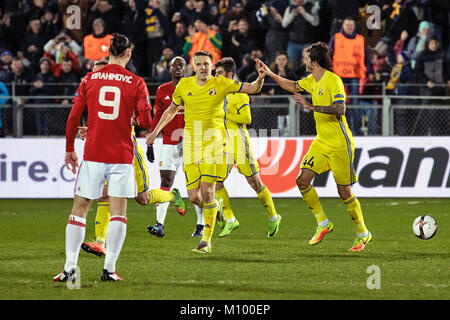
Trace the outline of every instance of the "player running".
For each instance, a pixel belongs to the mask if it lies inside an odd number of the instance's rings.
[[[203,209],[204,225],[204,234],[198,246],[191,251],[198,253],[211,253],[211,238],[213,233],[217,211],[221,209],[222,199],[215,200],[215,184],[218,179],[225,179],[228,171],[228,161],[224,152],[225,137],[224,114],[222,103],[227,94],[238,92],[253,94],[259,93],[264,82],[264,76],[260,74],[257,80],[251,83],[244,83],[223,77],[212,77],[212,54],[206,51],[198,51],[193,54],[193,59],[196,75],[191,77],[181,79],[173,94],[172,103],[162,116],[158,124],[146,139],[147,146],[153,144],[159,132],[172,120],[184,104],[185,114],[185,127],[183,137],[183,158],[186,183],[189,199]]]
[[[134,156],[133,163],[137,186],[137,191],[136,202],[142,205],[147,205],[154,202],[157,206],[159,202],[172,198],[176,209],[180,214],[184,214],[185,210],[185,205],[178,190],[174,189],[171,191],[173,194],[156,189],[149,190],[149,177],[146,165],[144,159],[144,152],[137,142],[133,125],[133,131]],[[110,219],[110,215],[109,198],[107,194],[107,183],[106,181],[101,198],[97,199],[97,211],[95,219],[95,241],[89,242],[82,242],[81,247],[84,251],[101,257],[105,255],[106,251],[105,247],[106,237]],[[95,62],[92,72],[96,72],[108,64],[108,58]],[[88,127],[84,126],[79,128],[78,133],[81,138],[85,139],[87,135]],[[171,202],[164,202],[169,204]]]
[[[284,89],[294,94],[295,101],[303,105],[310,110],[314,111],[317,135],[302,161],[300,173],[296,181],[304,201],[314,215],[318,224],[316,232],[309,242],[310,246],[320,242],[326,234],[333,230],[333,224],[324,212],[316,191],[311,184],[312,179],[319,174],[331,170],[337,185],[337,190],[347,209],[356,227],[357,235],[353,245],[348,251],[362,251],[372,239],[372,235],[365,225],[360,203],[353,193],[351,186],[358,181],[353,167],[354,153],[354,145],[353,138],[345,117],[346,105],[346,94],[342,80],[331,71],[330,48],[324,43],[318,41],[307,48],[304,60],[307,71],[312,73],[305,78],[296,82],[281,77],[272,72],[263,62],[257,59],[256,62],[264,73],[272,78]],[[311,94],[313,104],[309,103],[299,92],[306,92]]]
[[[248,183],[257,194],[260,201],[267,211],[269,216],[269,226],[268,237],[273,237],[278,233],[281,216],[277,214],[270,191],[266,187],[261,180],[259,173],[259,164],[254,156],[249,134],[246,126],[251,123],[251,112],[249,102],[249,96],[244,93],[235,93],[227,95],[223,103],[223,107],[225,112],[225,126],[227,134],[227,138],[226,151],[232,161],[230,171],[235,163],[240,173],[245,176]],[[231,207],[228,193],[224,185],[224,180],[217,179],[216,188],[216,196],[223,198],[223,214],[226,222],[217,220],[218,226],[224,228],[218,237],[222,237],[230,235],[233,230],[239,227],[239,222],[235,217]],[[227,57],[220,60],[215,64],[216,70],[216,76],[223,76],[230,79],[233,79],[236,69],[236,64],[232,58]]]
[[[184,125],[184,109],[180,109],[172,121],[171,121],[163,128],[163,144],[161,148],[159,168],[160,170],[161,184],[160,188],[163,190],[168,190],[172,187],[177,170],[182,163],[182,141]],[[184,76],[186,72],[186,61],[181,57],[177,56],[172,59],[169,64],[169,71],[172,76],[172,81],[159,86],[156,93],[155,104],[155,115],[153,122],[156,126],[164,112],[170,105],[172,101],[172,95],[179,82]],[[156,225],[150,225],[147,229],[149,233],[158,237],[164,237],[164,223],[168,208],[169,202],[156,204],[156,213],[157,221]],[[197,223],[196,228],[192,236],[195,237],[202,237],[204,227],[202,209],[195,204],[195,208],[197,215]],[[152,145],[147,148],[152,148]]]

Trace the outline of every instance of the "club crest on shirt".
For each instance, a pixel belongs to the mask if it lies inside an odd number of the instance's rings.
[[[323,96],[323,89],[320,89],[318,93],[319,96]]]
[[[216,93],[215,89],[211,89],[209,92],[210,97],[212,95],[216,95]]]

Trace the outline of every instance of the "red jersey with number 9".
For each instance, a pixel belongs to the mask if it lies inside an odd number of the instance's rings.
[[[95,72],[88,73],[80,84],[73,100],[73,106],[66,125],[66,152],[74,151],[74,141],[77,131],[79,121],[86,107],[88,111],[88,130],[84,150],[83,160],[105,163],[120,163],[133,164],[134,150],[132,135],[132,118],[136,116],[137,124],[145,130],[151,127],[151,104],[147,87],[142,78],[115,64],[109,64]]]

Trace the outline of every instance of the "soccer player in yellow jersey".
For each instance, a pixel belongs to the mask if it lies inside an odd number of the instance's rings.
[[[198,246],[191,251],[198,253],[209,253],[211,249],[211,238],[213,233],[217,212],[223,200],[219,201],[215,200],[215,186],[217,179],[224,179],[228,172],[228,160],[224,152],[224,145],[226,141],[226,135],[224,121],[225,114],[222,105],[224,99],[229,93],[241,92],[251,94],[259,93],[264,82],[264,75],[260,74],[257,80],[251,83],[244,83],[223,77],[212,77],[212,54],[206,51],[198,51],[193,54],[193,59],[196,75],[191,77],[181,79],[172,96],[172,103],[164,113],[155,128],[146,138],[147,145],[152,145],[158,134],[167,123],[171,121],[183,103],[185,112],[185,126],[183,138],[183,155],[186,184],[189,198],[193,203],[203,208],[204,224],[204,234]]]
[[[142,205],[161,203],[169,201],[175,204],[177,211],[185,211],[185,206],[178,189],[174,189],[170,192],[158,189],[149,190],[149,178],[144,159],[144,153],[137,141],[135,136],[134,127],[133,128],[134,156],[134,165],[137,190],[136,202]],[[104,256],[106,252],[105,246],[106,236],[109,225],[110,218],[109,199],[107,192],[107,183],[105,183],[102,197],[97,200],[97,211],[95,221],[95,241],[91,242],[82,242],[81,248],[86,252],[99,256]],[[107,58],[96,62],[91,72],[97,71],[109,63]],[[88,127],[84,126],[79,128],[78,134],[82,139],[86,138]]]
[[[356,227],[357,235],[353,245],[348,251],[361,251],[371,241],[372,237],[364,222],[361,206],[358,200],[354,195],[351,187],[357,180],[353,165],[354,155],[354,144],[352,134],[347,124],[345,116],[346,104],[346,95],[342,81],[337,75],[330,71],[331,67],[330,51],[326,43],[318,42],[307,48],[304,60],[307,71],[311,74],[305,78],[296,82],[281,77],[275,74],[260,60],[255,60],[262,72],[274,79],[282,88],[294,94],[294,99],[298,102],[314,112],[317,135],[302,161],[300,174],[297,178],[298,187],[306,204],[315,216],[318,224],[316,232],[309,242],[310,246],[319,243],[327,233],[333,230],[333,225],[323,210],[316,191],[311,184],[312,179],[319,174],[331,170],[334,177],[339,195],[343,201]],[[312,104],[307,101],[299,92],[310,92],[312,99]]]
[[[259,164],[254,156],[249,134],[246,125],[251,124],[251,112],[249,102],[249,96],[244,93],[235,93],[227,95],[223,103],[223,108],[225,112],[225,126],[227,135],[226,152],[232,161],[231,165],[236,164],[240,173],[245,176],[248,183],[257,194],[259,199],[268,212],[269,218],[269,226],[268,237],[274,237],[278,231],[281,218],[276,211],[271,194],[267,187],[262,183],[259,173]],[[239,227],[239,222],[235,217],[230,204],[228,192],[224,186],[224,181],[219,179],[216,184],[216,195],[223,199],[223,213],[225,222],[218,220],[218,225],[224,229],[219,235],[219,237],[229,236],[233,230]],[[227,57],[220,60],[215,64],[216,70],[216,76],[223,76],[230,79],[233,79],[236,69],[236,64],[232,58]]]

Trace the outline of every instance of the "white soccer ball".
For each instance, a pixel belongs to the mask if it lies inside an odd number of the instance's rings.
[[[435,219],[431,216],[429,215],[418,216],[414,221],[413,226],[413,231],[416,236],[421,239],[426,240],[430,239],[436,234],[437,228],[437,223]]]

